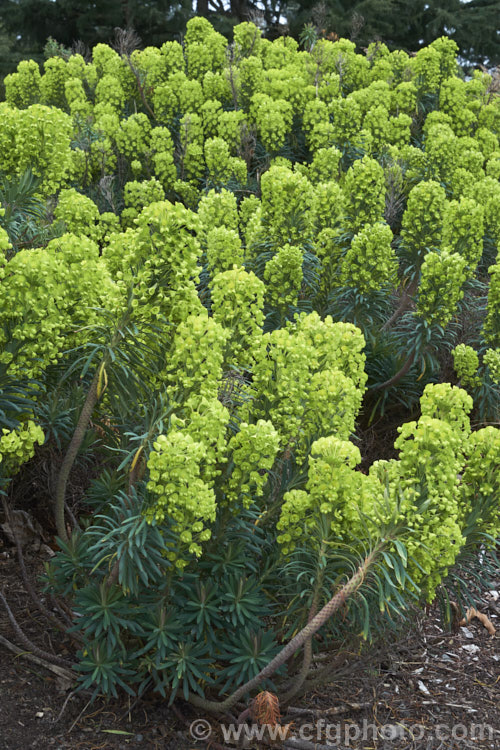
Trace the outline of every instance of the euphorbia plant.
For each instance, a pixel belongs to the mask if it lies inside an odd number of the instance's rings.
[[[105,693],[157,691],[173,700],[179,694],[205,710],[224,711],[255,690],[271,685],[285,702],[326,675],[340,650],[376,636],[379,627],[403,618],[409,602],[430,601],[453,581],[454,564],[470,564],[481,547],[488,560],[498,533],[498,429],[492,426],[473,431],[470,422],[490,420],[498,405],[498,283],[500,106],[482,72],[466,82],[457,77],[454,42],[438,40],[412,58],[379,45],[361,56],[352,42],[320,40],[306,53],[291,39],[265,40],[251,23],[236,28],[233,48],[201,18],[190,21],[184,44],[169,42],[158,49],[116,51],[98,44],[89,63],[77,54],[48,64],[42,76],[28,63],[6,80],[7,102],[0,106],[0,172],[13,186],[28,165],[36,176],[36,202],[44,226],[23,249],[8,242],[15,234],[10,213],[0,234],[0,315],[2,352],[0,466],[6,484],[45,438],[62,453],[53,492],[60,549],[47,571],[49,589],[67,602],[79,649],[80,685]],[[386,410],[397,411],[400,427],[391,460],[375,460],[364,470],[355,430]],[[84,457],[94,469],[81,495],[80,523],[68,530],[66,511],[74,461]],[[462,388],[441,381],[451,352]],[[317,649],[326,653],[325,672],[314,667]]]

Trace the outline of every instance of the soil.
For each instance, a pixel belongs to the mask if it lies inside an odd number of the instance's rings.
[[[497,630],[493,636],[477,618],[451,633],[443,631],[435,609],[415,618],[410,630],[382,649],[358,661],[343,677],[333,674],[331,683],[297,700],[280,719],[283,726],[293,722],[286,741],[271,743],[273,747],[313,749],[330,748],[364,750],[463,750],[467,748],[500,749],[500,658],[498,649],[500,632],[500,576],[491,590],[483,592],[478,608]],[[218,750],[237,747],[215,718],[203,714],[179,700],[172,709],[162,698],[149,697],[137,702],[128,698],[106,702],[98,700],[90,705],[88,696],[73,693],[70,686],[57,675],[0,645],[0,750],[26,750],[30,748],[62,750],[107,750],[137,748],[147,750]],[[33,605],[23,586],[14,548],[4,541],[0,543],[0,581],[6,598],[23,632],[42,649],[70,659],[69,647]],[[38,551],[25,551],[29,575],[35,582],[51,549],[43,545]],[[0,636],[23,648],[9,621],[4,607],[0,607]],[[259,740],[243,740],[238,747],[263,748],[271,744],[266,737]],[[210,731],[210,739],[201,742],[192,737],[189,728],[202,739]]]

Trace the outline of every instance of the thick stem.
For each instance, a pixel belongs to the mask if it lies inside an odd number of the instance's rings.
[[[410,369],[413,363],[415,358],[416,352],[414,351],[409,356],[404,364],[396,374],[388,380],[381,384],[375,386],[370,390],[376,391],[388,388],[398,383],[407,373]]]
[[[252,712],[251,708],[247,707],[241,712],[237,718],[237,722],[235,722],[239,725],[244,723],[247,719],[247,718],[251,717]]]
[[[396,321],[408,308],[412,302],[412,299],[418,287],[418,279],[414,279],[409,286],[407,290],[403,290],[403,294],[399,304],[393,314],[380,329],[384,331],[391,327]]]
[[[82,443],[92,415],[93,411],[98,400],[98,384],[100,367],[98,367],[91,384],[76,427],[69,446],[62,463],[57,481],[55,497],[55,519],[58,535],[64,542],[68,541],[64,515],[67,483],[70,472]]]
[[[118,582],[119,574],[119,562],[118,558],[116,558],[106,583],[107,587],[109,588],[114,585]]]
[[[66,628],[74,626],[73,620],[71,615],[71,611],[66,605],[66,609],[64,609],[63,603],[58,602],[54,595],[51,593],[49,593],[49,598],[51,603],[54,608],[62,617],[65,623]],[[72,634],[79,640],[83,640],[80,635]]]
[[[281,666],[317,632],[325,623],[345,602],[349,597],[353,595],[363,582],[369,569],[378,555],[379,550],[375,549],[365,559],[356,572],[351,578],[293,639],[252,679],[240,687],[228,698],[220,702],[207,700],[195,695],[189,696],[189,701],[195,706],[205,710],[219,713],[227,711],[241,698],[260,684],[265,678],[269,677]]]
[[[73,526],[73,530],[81,530],[81,528],[75,515],[70,507],[66,501],[65,503],[65,511],[69,517]]]
[[[134,463],[129,476],[128,499],[129,503],[129,507],[131,507],[133,490],[135,485],[143,473],[145,467],[142,465],[141,456]],[[120,559],[117,553],[116,558],[107,581],[107,586],[110,587],[119,582],[119,567]]]
[[[304,646],[304,654],[301,668],[292,685],[288,691],[284,695],[280,701],[282,705],[288,704],[299,691],[303,685],[309,673],[312,660],[312,635],[306,642]]]
[[[153,120],[156,120],[155,114],[150,106],[147,101],[143,85],[141,82],[139,74],[136,68],[132,63],[129,55],[125,55],[125,58],[128,65],[136,80],[137,85],[138,89],[143,105]]]
[[[283,697],[281,701],[285,706],[298,692],[304,683],[309,673],[312,661],[312,634],[304,645],[304,652],[302,665],[300,671]],[[316,615],[324,576],[324,566],[317,575],[314,588],[313,597],[308,617],[309,624],[315,615]],[[324,544],[322,544],[320,550],[319,555],[320,561],[324,553]]]

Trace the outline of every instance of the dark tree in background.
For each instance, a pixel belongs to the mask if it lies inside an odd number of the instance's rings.
[[[463,58],[473,63],[482,62],[492,65],[500,64],[500,0],[473,0],[466,2],[459,0],[322,0],[305,0],[295,7],[289,4],[289,17],[290,31],[297,37],[304,24],[312,22],[321,29],[335,32],[338,36],[351,38],[360,46],[365,46],[375,40],[382,40],[392,48],[402,48],[408,51],[415,51],[440,36],[447,35],[453,38],[457,43]]]
[[[150,2],[137,0],[42,0],[0,0],[0,81],[17,67],[19,60],[30,57],[40,62],[44,60],[43,50],[48,38],[52,37],[64,47],[69,48],[79,41],[90,48],[98,42],[109,42],[114,39],[116,27],[136,29],[144,45],[160,45],[167,39],[178,39],[184,30],[187,21],[192,14],[191,0],[154,0]],[[2,93],[0,83],[0,99]]]
[[[464,57],[473,61],[481,61],[487,58],[493,66],[500,64],[500,2],[496,0],[472,0],[466,4],[453,0],[448,4],[453,7],[447,12],[445,3],[431,2],[429,12],[433,11],[433,17],[427,22],[425,39],[426,43],[436,37],[435,29],[448,28],[451,36],[455,39]],[[446,12],[450,13],[446,19]]]
[[[116,27],[133,28],[142,36],[145,44],[157,44],[180,33],[190,15],[191,5],[189,0],[174,2],[170,0],[154,0],[150,2],[143,2],[135,0],[47,0],[2,0],[0,4],[0,16],[3,20],[5,27],[10,33],[21,37],[20,41],[37,45],[42,49],[49,35],[68,48],[79,39],[90,47],[99,42],[107,42],[112,39]]]
[[[333,31],[337,36],[350,38],[360,46],[365,46],[375,40],[382,40],[392,47],[401,47],[409,49],[419,48],[418,41],[421,37],[422,17],[425,3],[418,0],[411,2],[403,2],[399,0],[319,0],[307,0],[301,4],[298,14],[291,13],[289,22],[294,37],[305,23],[313,23],[322,31],[329,32]]]
[[[165,40],[181,38],[187,20],[196,13],[207,17],[218,30],[230,37],[232,26],[246,20],[258,22],[268,37],[272,38],[282,33],[289,33],[298,38],[306,24],[312,24],[321,33],[333,33],[353,39],[361,48],[376,40],[382,40],[390,47],[414,51],[441,35],[448,35],[458,43],[463,58],[473,63],[481,62],[491,66],[500,64],[500,0],[347,0],[197,0],[193,9],[192,0],[13,0],[0,0],[0,21],[3,25],[3,34],[0,26],[0,66],[4,60],[7,36],[10,58],[15,65],[21,55],[40,55],[49,35],[66,47],[71,47],[78,39],[90,47],[99,42],[113,40],[115,27],[133,28],[141,38],[143,45],[159,45]]]

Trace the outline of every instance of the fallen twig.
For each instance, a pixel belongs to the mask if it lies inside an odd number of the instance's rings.
[[[76,694],[75,691],[71,691],[68,695],[65,700],[58,716],[57,717],[53,722],[53,723],[57,723],[61,718],[70,699]]]
[[[92,701],[92,696],[74,721],[72,725],[68,731],[68,734],[70,734]]]
[[[21,643],[25,646],[26,650],[31,652],[44,661],[53,663],[67,669],[71,669],[71,664],[64,659],[54,654],[50,654],[42,650],[31,641],[22,630],[14,616],[2,591],[0,591],[0,598],[6,610],[8,617],[15,632]]]
[[[68,681],[74,682],[75,676],[73,672],[63,667],[50,663],[30,652],[24,651],[4,637],[0,635],[0,644],[18,656],[21,656],[51,671],[60,677]]]

